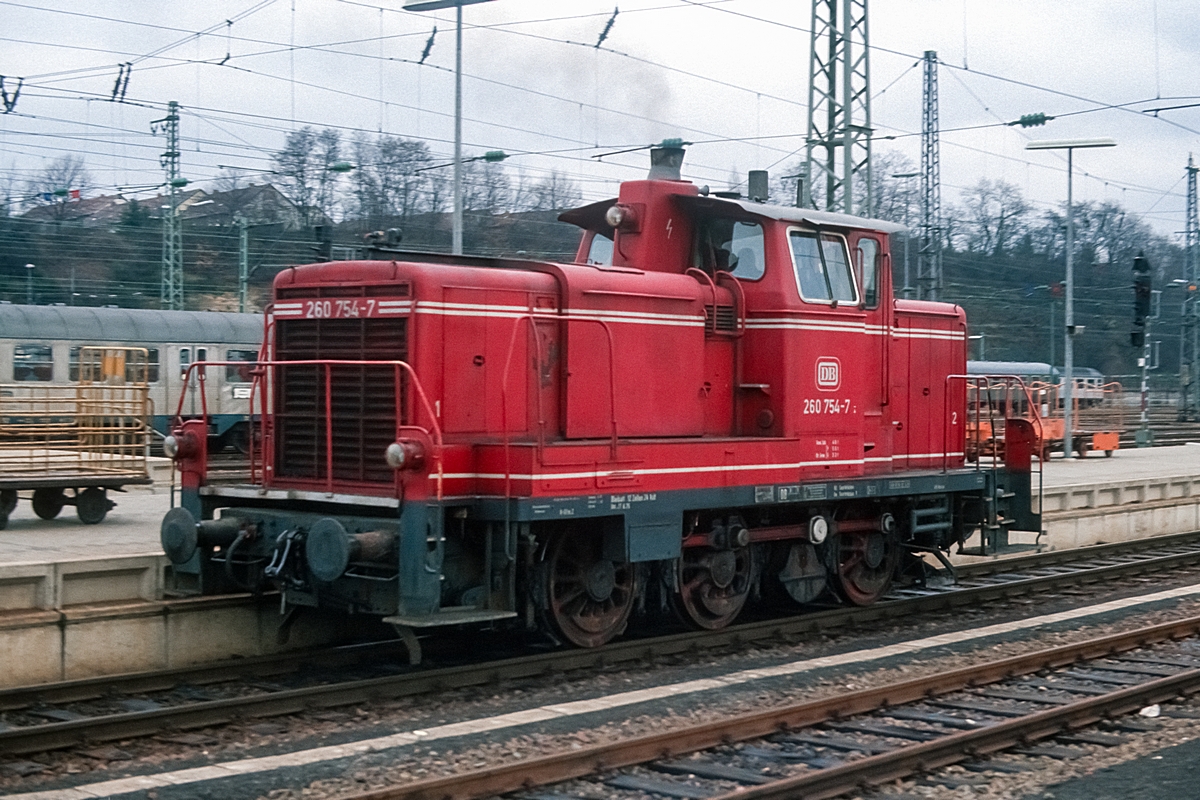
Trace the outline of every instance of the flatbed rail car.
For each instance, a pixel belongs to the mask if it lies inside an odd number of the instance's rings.
[[[151,422],[158,439],[167,434],[182,391],[184,414],[203,405],[208,409],[210,445],[212,449],[234,448],[244,451],[251,430],[247,409],[251,382],[246,364],[257,359],[263,338],[262,315],[218,312],[71,306],[44,306],[0,303],[0,383],[8,383],[70,387],[78,380],[80,347],[87,345],[146,348],[148,355],[147,381],[154,414]],[[208,361],[235,362],[218,370],[210,367],[202,399],[196,382],[183,393],[182,375],[193,363]]]
[[[32,490],[32,508],[39,517],[53,520],[66,504],[75,506],[79,519],[86,524],[101,523],[114,504],[107,497],[108,490],[152,483],[147,468],[151,410],[147,380],[148,354],[144,348],[82,347],[78,354],[79,379],[71,386],[24,383],[0,384],[0,529],[4,528],[18,503],[18,492]]]
[[[631,615],[672,611],[688,625],[720,629],[757,601],[800,606],[827,592],[847,603],[871,604],[896,581],[924,581],[927,555],[943,558],[955,546],[988,555],[1008,547],[1010,531],[1040,531],[1030,465],[1037,432],[1026,419],[1005,421],[1005,459],[965,464],[966,392],[966,314],[955,305],[897,299],[893,295],[887,222],[710,196],[679,176],[682,148],[655,149],[649,178],[622,184],[619,197],[562,214],[584,232],[573,264],[377,250],[368,260],[302,265],[277,275],[263,357],[253,368],[252,410],[263,419],[262,449],[251,457],[252,481],[233,486],[209,482],[203,420],[180,421],[164,444],[180,466],[181,504],[163,519],[162,538],[178,587],[205,594],[277,586],[289,611],[312,607],[378,616],[415,642],[414,631],[466,623],[538,628],[560,641],[595,647],[622,633]]]

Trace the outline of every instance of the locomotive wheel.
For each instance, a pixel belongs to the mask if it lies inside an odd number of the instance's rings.
[[[563,638],[580,647],[596,647],[604,644],[624,631],[635,600],[635,569],[633,564],[605,559],[601,553],[601,537],[584,535],[559,535],[551,545],[549,554],[548,599],[548,615],[554,628]]]
[[[839,533],[837,545],[838,564],[837,583],[842,594],[850,603],[860,606],[870,605],[884,595],[890,588],[897,564],[900,550],[894,538],[878,531]]]
[[[34,491],[32,499],[32,507],[37,516],[45,520],[51,520],[57,517],[65,504],[65,500],[63,490],[59,488],[41,488]]]
[[[689,548],[684,551],[678,563],[678,590],[673,599],[676,612],[682,621],[701,629],[714,630],[727,627],[743,609],[750,592],[753,574],[753,561],[750,546],[731,549]]]

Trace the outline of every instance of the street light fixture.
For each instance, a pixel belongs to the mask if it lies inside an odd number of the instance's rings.
[[[403,10],[417,12],[433,11],[454,8],[456,12],[455,110],[454,165],[453,183],[452,254],[461,255],[463,251],[462,157],[462,6],[492,1],[490,0],[419,0],[404,4]]]
[[[1063,388],[1064,424],[1064,458],[1073,458],[1073,437],[1072,433],[1073,419],[1072,397],[1073,391],[1073,337],[1078,332],[1074,321],[1073,298],[1074,279],[1073,273],[1074,224],[1073,219],[1073,150],[1080,149],[1110,147],[1116,146],[1116,142],[1109,138],[1094,138],[1090,139],[1032,141],[1026,144],[1025,150],[1067,150],[1068,172],[1066,261],[1066,290],[1064,316],[1064,365]]]
[[[33,303],[33,289],[32,276],[35,265],[31,263],[26,263],[25,268],[27,271],[27,304],[32,305]]]

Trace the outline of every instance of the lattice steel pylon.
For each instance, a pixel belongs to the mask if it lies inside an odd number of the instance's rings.
[[[871,170],[871,133],[868,0],[813,0],[809,78],[808,125],[806,144],[806,180],[802,192],[803,205],[813,206],[812,184],[824,177],[824,209],[869,216],[873,213]]]
[[[1200,205],[1197,194],[1197,174],[1199,170],[1190,154],[1186,169],[1187,187],[1187,204],[1185,232],[1185,261],[1184,278],[1187,282],[1182,319],[1180,361],[1182,400],[1179,416],[1182,420],[1200,419],[1200,299],[1197,287],[1200,280]]]
[[[921,218],[917,270],[917,282],[918,298],[934,300],[941,299],[943,287],[942,264],[942,232],[940,194],[940,155],[937,68],[937,52],[925,51],[923,60],[924,64],[920,186]]]
[[[163,237],[160,306],[171,311],[184,309],[183,290],[183,263],[182,232],[178,216],[178,190],[188,182],[179,175],[180,158],[179,135],[179,104],[175,101],[169,101],[167,117],[151,122],[151,131],[155,134],[163,133],[167,139],[167,150],[159,157],[166,174],[169,205],[163,212]]]

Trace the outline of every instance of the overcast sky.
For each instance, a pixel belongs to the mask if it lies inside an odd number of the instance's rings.
[[[142,0],[0,0],[0,70],[10,97],[16,75],[27,79],[13,113],[0,116],[0,170],[26,176],[65,152],[82,152],[99,190],[159,183],[162,142],[148,128],[172,99],[182,104],[183,174],[194,180],[211,179],[222,165],[265,171],[288,131],[305,124],[424,138],[439,156],[449,156],[453,134],[453,12],[410,13],[396,0],[211,0],[201,4]],[[1200,153],[1200,107],[1142,113],[1147,109],[1200,103],[1200,5],[1191,0],[892,0],[872,4],[870,26],[874,128],[876,153],[895,149],[918,161],[921,99],[920,53],[935,49],[940,59],[943,203],[957,202],[959,190],[985,177],[1013,182],[1041,209],[1062,203],[1066,195],[1065,157],[1023,150],[1028,140],[1112,136],[1119,147],[1076,154],[1076,199],[1120,201],[1170,236],[1184,228],[1185,168],[1190,151]],[[620,180],[643,176],[649,159],[641,151],[596,161],[594,155],[676,136],[691,140],[684,176],[720,188],[756,167],[780,174],[802,154],[806,117],[810,5],[799,0],[616,0],[621,10],[601,50],[593,46],[613,11],[614,0],[497,0],[464,9],[464,134],[468,155],[499,148],[513,155],[507,165],[535,179],[556,168],[578,181],[587,200],[610,196]],[[121,62],[133,62],[124,104],[108,102]],[[1061,118],[1028,130],[998,125],[1038,111]],[[434,24],[439,30],[426,64],[417,65]]]

